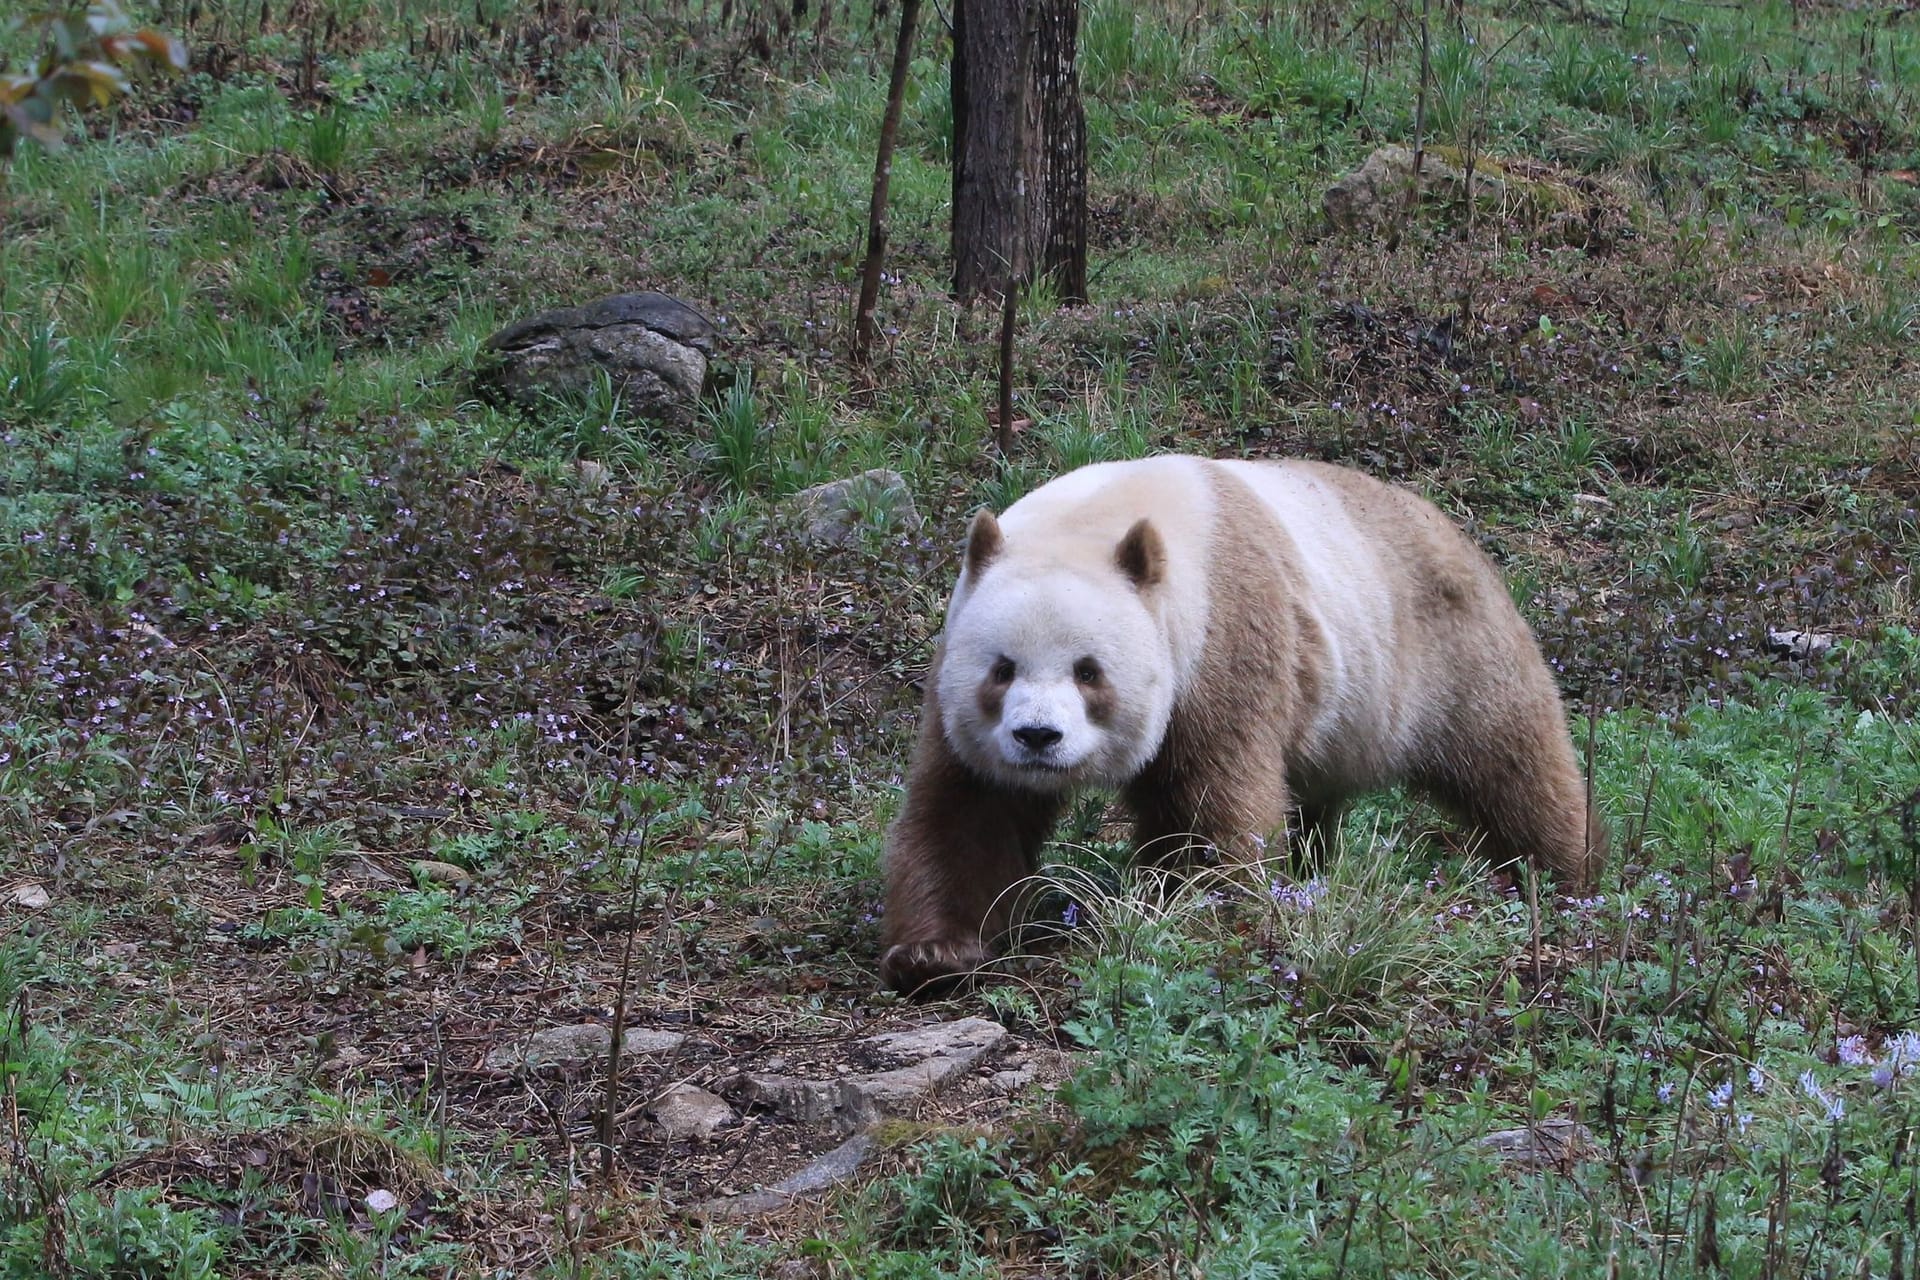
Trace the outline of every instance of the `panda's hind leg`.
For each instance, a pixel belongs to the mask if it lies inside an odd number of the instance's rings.
[[[1524,860],[1551,871],[1563,892],[1583,892],[1591,886],[1607,856],[1607,831],[1603,820],[1591,805],[1587,783],[1575,754],[1557,691],[1543,667],[1536,677],[1487,686],[1494,695],[1455,710],[1434,734],[1413,782],[1484,834],[1488,858],[1499,867]]]

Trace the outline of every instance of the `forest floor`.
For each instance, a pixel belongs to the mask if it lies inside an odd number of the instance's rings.
[[[147,7],[190,45],[192,74],[144,89],[58,152],[24,149],[0,180],[0,1272],[22,1276],[1899,1275],[1919,1262],[1920,682],[1920,20],[1867,4],[1464,3],[1427,16],[1398,5],[1088,4],[1080,33],[1091,167],[1091,305],[1022,301],[1016,377],[1027,427],[1007,460],[991,448],[996,314],[947,297],[948,44],[937,6],[916,57],[895,172],[882,352],[863,370],[846,353],[895,14],[839,5],[212,3]],[[977,992],[918,1007],[878,992],[879,860],[965,515],[1083,462],[1164,451],[1340,460],[1426,492],[1496,556],[1557,673],[1617,844],[1600,892],[1576,901],[1477,864],[1466,832],[1399,793],[1362,805],[1317,880],[1245,902],[1140,883],[1094,797],[1047,854],[1073,922]],[[764,1111],[704,1139],[671,1136],[647,1110],[665,1084],[861,1070],[866,1036],[971,1015],[1012,1033],[991,1059],[879,1134],[879,1153],[852,1183],[757,1222],[700,1226],[685,1206],[788,1176],[842,1135]],[[486,335],[526,314],[638,288],[679,296],[718,326],[713,397],[689,425],[631,424],[605,396],[525,414],[477,399],[468,376]],[[1471,209],[1432,201],[1386,229],[1331,228],[1321,194],[1418,122],[1435,153],[1503,175],[1506,195]],[[875,466],[902,473],[925,525],[876,509],[838,549],[796,537],[791,494]],[[543,1027],[615,1021],[675,1047],[571,1068],[525,1073],[488,1056]],[[1484,1142],[1533,1123],[1570,1141],[1529,1163]]]

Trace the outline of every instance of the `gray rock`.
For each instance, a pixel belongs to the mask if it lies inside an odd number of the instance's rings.
[[[719,1097],[699,1087],[683,1083],[671,1086],[660,1094],[649,1106],[649,1113],[671,1137],[708,1140],[719,1130],[735,1123],[739,1117],[730,1106]]]
[[[423,859],[414,861],[411,868],[416,879],[423,878],[431,883],[446,885],[462,885],[471,881],[471,873],[457,865],[441,861]]]
[[[1802,659],[1817,658],[1827,653],[1835,644],[1835,637],[1827,633],[1797,630],[1770,630],[1767,634],[1767,647],[1772,652],[1785,656]]]
[[[855,1051],[881,1070],[821,1081],[761,1072],[740,1072],[720,1085],[723,1092],[743,1106],[767,1109],[795,1123],[832,1126],[841,1133],[853,1133],[889,1114],[902,1111],[928,1092],[973,1068],[1008,1037],[1005,1028],[987,1019],[968,1018],[877,1035],[857,1042]]]
[[[653,291],[615,295],[578,307],[545,312],[508,326],[485,340],[474,377],[481,390],[528,408],[539,408],[546,396],[578,397],[591,390],[603,370],[610,378],[627,416],[685,423],[705,386],[716,331],[703,315],[676,299]]]
[[[1018,1093],[1034,1082],[1036,1075],[1035,1071],[1030,1067],[997,1071],[987,1079],[987,1086],[992,1092],[1008,1095]]]
[[[742,1072],[721,1083],[722,1092],[743,1107],[764,1109],[794,1123],[829,1126],[842,1133],[852,1133],[877,1121],[882,1115],[877,1101],[863,1086],[863,1078],[818,1081],[764,1073]]]
[[[879,1034],[860,1041],[859,1048],[885,1062],[900,1065],[923,1062],[934,1057],[960,1061],[963,1069],[976,1064],[1006,1039],[1005,1027],[988,1019],[969,1017],[961,1019]]]
[[[905,481],[899,473],[886,469],[872,469],[858,475],[808,488],[788,498],[788,505],[801,522],[801,537],[817,546],[843,546],[854,540],[865,515],[882,513],[893,528],[916,533],[924,524]]]
[[[687,1216],[709,1222],[739,1221],[766,1216],[782,1211],[792,1204],[794,1198],[771,1187],[732,1196],[720,1197],[701,1202],[689,1207],[685,1212]]]
[[[874,1138],[860,1134],[813,1161],[796,1173],[770,1187],[734,1196],[716,1198],[693,1206],[687,1211],[689,1215],[709,1221],[735,1221],[762,1216],[785,1209],[801,1196],[818,1192],[852,1177],[876,1148]]]
[[[775,1185],[777,1189],[789,1195],[809,1194],[849,1179],[873,1152],[877,1144],[871,1136],[862,1134],[855,1137],[817,1158],[798,1172]]]
[[[1333,226],[1344,231],[1392,226],[1408,211],[1410,194],[1415,180],[1414,149],[1393,143],[1373,151],[1359,168],[1338,179],[1323,195],[1323,212]],[[1468,179],[1464,170],[1444,160],[1430,147],[1420,157],[1419,179],[1422,199],[1438,194],[1447,201],[1457,201],[1466,194]],[[1505,183],[1477,168],[1471,182],[1474,199],[1496,204],[1504,197]]]
[[[1522,1168],[1565,1168],[1580,1158],[1591,1148],[1591,1134],[1587,1127],[1568,1119],[1552,1119],[1522,1128],[1494,1132],[1481,1138],[1480,1142],[1503,1161]]]
[[[590,1023],[542,1029],[522,1040],[497,1048],[486,1057],[487,1067],[500,1070],[529,1070],[551,1066],[580,1064],[606,1055],[612,1043],[611,1029],[603,1024]],[[678,1048],[686,1038],[678,1033],[633,1027],[623,1035],[624,1055],[663,1054]]]
[[[1518,222],[1565,244],[1583,246],[1605,241],[1618,233],[1617,216],[1624,216],[1624,205],[1603,196],[1592,184],[1576,186],[1542,165],[1522,159],[1499,160],[1483,155],[1472,157],[1449,145],[1426,147],[1416,176],[1413,149],[1396,143],[1376,149],[1359,168],[1339,179],[1322,197],[1323,214],[1337,230],[1386,230],[1399,226],[1413,205],[1458,219],[1468,211]],[[1417,180],[1418,199],[1410,201]]]

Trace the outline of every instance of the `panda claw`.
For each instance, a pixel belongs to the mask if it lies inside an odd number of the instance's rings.
[[[992,955],[977,942],[945,940],[898,944],[887,949],[881,960],[881,977],[888,988],[916,1000],[933,999],[956,993],[969,984],[979,970],[991,961]]]

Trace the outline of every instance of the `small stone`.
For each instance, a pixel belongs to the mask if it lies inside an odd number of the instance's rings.
[[[1575,183],[1521,158],[1499,161],[1485,155],[1469,156],[1457,148],[1445,145],[1424,147],[1417,160],[1414,148],[1392,143],[1373,151],[1360,166],[1337,180],[1322,196],[1322,213],[1337,230],[1383,232],[1396,227],[1416,207],[1463,219],[1470,205],[1478,215],[1519,221],[1575,246],[1595,241],[1608,201],[1600,200],[1591,183]],[[1410,199],[1418,182],[1417,198]]]
[[[1829,633],[1795,630],[1769,630],[1767,634],[1767,646],[1770,651],[1780,655],[1800,659],[1806,659],[1820,657],[1829,651],[1835,643],[1835,637]]]
[[[40,910],[50,905],[51,898],[45,887],[36,882],[29,882],[18,886],[11,891],[10,899],[13,904],[28,910]]]
[[[853,541],[864,519],[871,516],[884,518],[893,528],[916,533],[923,524],[904,478],[896,471],[875,468],[855,476],[807,488],[788,499],[788,507],[803,521],[802,538],[813,545],[827,547],[845,546]]]
[[[649,1112],[671,1138],[711,1139],[717,1131],[738,1121],[738,1114],[719,1097],[699,1087],[683,1083],[670,1086],[649,1105]]]
[[[1036,1073],[1030,1067],[998,1071],[987,1078],[987,1086],[993,1092],[1005,1095],[1009,1095],[1017,1093],[1032,1083]]]
[[[422,859],[413,861],[411,868],[416,880],[423,879],[431,883],[445,885],[463,885],[471,880],[471,872],[457,865],[441,861]]]
[[[612,1040],[611,1028],[601,1024],[590,1023],[542,1029],[523,1040],[496,1049],[487,1056],[486,1065],[497,1070],[529,1070],[549,1066],[574,1065],[607,1056]],[[686,1037],[678,1033],[639,1028],[626,1030],[623,1040],[625,1055],[668,1053],[680,1046]]]
[[[1591,1133],[1585,1126],[1567,1119],[1551,1119],[1527,1127],[1495,1132],[1484,1136],[1480,1142],[1502,1160],[1521,1168],[1566,1167],[1586,1153],[1591,1141]]]
[[[341,1048],[319,1066],[319,1073],[324,1076],[339,1076],[347,1074],[365,1065],[370,1059],[369,1052],[354,1046],[346,1046]]]
[[[1416,202],[1408,198],[1416,180],[1416,155],[1413,148],[1391,143],[1372,152],[1360,167],[1344,175],[1325,192],[1322,202],[1324,216],[1336,229],[1349,230],[1386,227],[1395,224]],[[1417,177],[1422,199],[1432,199],[1436,194],[1449,203],[1458,202],[1467,190],[1467,172],[1443,159],[1434,149],[1427,148],[1418,157]],[[1477,166],[1471,182],[1474,201],[1497,208],[1506,192],[1506,181],[1489,173],[1485,166]]]
[[[1580,493],[1573,496],[1573,500],[1576,504],[1599,508],[1606,508],[1612,505],[1609,499],[1601,495]]]

